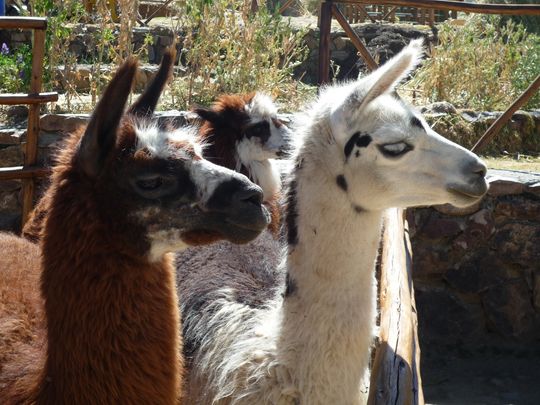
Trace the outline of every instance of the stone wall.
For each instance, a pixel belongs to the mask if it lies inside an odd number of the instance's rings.
[[[437,102],[420,109],[423,115],[436,131],[447,138],[469,149],[477,142],[480,137],[503,112],[480,112],[468,110],[458,110],[451,104],[447,102]],[[487,145],[483,152],[487,154],[516,153],[530,153],[535,154],[540,153],[540,110],[532,111],[518,111],[514,113],[510,120],[496,136],[496,141]]]
[[[489,170],[490,188],[487,198],[466,216],[455,216],[444,214],[432,208],[424,208],[409,211],[410,232],[414,255],[414,278],[421,340],[423,344],[487,342],[499,339],[514,341],[539,341],[540,335],[540,174],[510,171]]]

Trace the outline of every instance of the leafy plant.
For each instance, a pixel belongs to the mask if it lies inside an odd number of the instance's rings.
[[[256,13],[250,10],[250,2],[240,4],[233,0],[187,0],[177,3],[179,10],[176,15],[183,16],[179,22],[185,35],[183,42],[181,59],[186,74],[176,78],[173,87],[173,95],[176,106],[182,108],[188,107],[195,103],[207,104],[215,99],[220,93],[239,93],[257,90],[264,91],[283,101],[288,102],[291,108],[295,108],[301,95],[310,90],[292,79],[293,70],[306,56],[306,50],[302,42],[303,33],[294,31],[277,13],[272,13],[262,6]]]
[[[523,26],[515,24],[511,19],[502,24],[500,17],[488,17],[475,16],[468,19],[463,27],[456,26],[449,22],[442,24],[439,31],[439,44],[433,49],[432,54],[415,76],[413,83],[429,101],[447,100],[459,107],[489,110],[505,110],[535,78],[540,72],[538,60],[540,53],[540,42],[537,36],[527,33]],[[528,104],[527,108],[536,108],[540,106],[538,96]]]
[[[7,44],[3,43],[0,47],[0,92],[7,92],[11,93],[26,92],[30,79],[32,58],[30,46],[25,45],[14,50],[10,50]]]

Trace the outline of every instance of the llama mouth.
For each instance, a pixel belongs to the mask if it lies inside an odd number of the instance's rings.
[[[487,190],[487,184],[483,187],[478,187],[472,188],[466,187],[450,186],[446,189],[450,194],[458,198],[458,202],[466,204],[471,204],[481,199],[486,194]]]
[[[225,218],[225,222],[229,225],[231,225],[236,228],[248,231],[260,232],[267,227],[271,220],[269,211],[266,207],[262,206],[256,208],[258,212],[246,212],[241,216]]]

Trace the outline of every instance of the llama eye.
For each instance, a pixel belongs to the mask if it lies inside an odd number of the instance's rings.
[[[156,190],[162,186],[163,185],[163,181],[162,177],[156,177],[144,179],[140,179],[135,182],[136,186],[140,189],[144,191],[152,191]]]
[[[404,142],[393,143],[389,144],[379,145],[379,149],[384,156],[391,157],[397,157],[405,154],[413,149],[410,145]]]

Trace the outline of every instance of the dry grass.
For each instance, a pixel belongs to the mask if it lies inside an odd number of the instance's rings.
[[[540,156],[534,156],[526,155],[517,154],[513,155],[510,155],[494,157],[490,156],[482,157],[482,158],[486,163],[489,168],[493,169],[516,170],[540,173]]]
[[[262,7],[255,14],[250,9],[250,1],[240,2],[232,0],[215,0],[211,2],[189,0],[177,3],[178,11],[174,20],[175,30],[184,32],[181,59],[185,73],[174,78],[172,95],[174,108],[185,109],[195,104],[209,105],[220,93],[246,93],[256,90],[268,93],[291,110],[297,109],[313,90],[300,82],[293,79],[293,70],[307,55],[307,50],[302,41],[303,33],[294,31],[286,20]]]
[[[498,17],[475,16],[467,19],[464,26],[454,26],[450,20],[439,26],[439,43],[432,51],[431,57],[424,64],[415,75],[412,85],[418,89],[423,97],[430,101],[449,101],[457,107],[488,111],[505,110],[533,80],[540,71],[539,57],[540,53],[540,40],[538,36],[528,34],[522,26],[518,26],[510,20],[505,23]],[[528,104],[528,109],[540,106],[540,97],[535,97]]]

